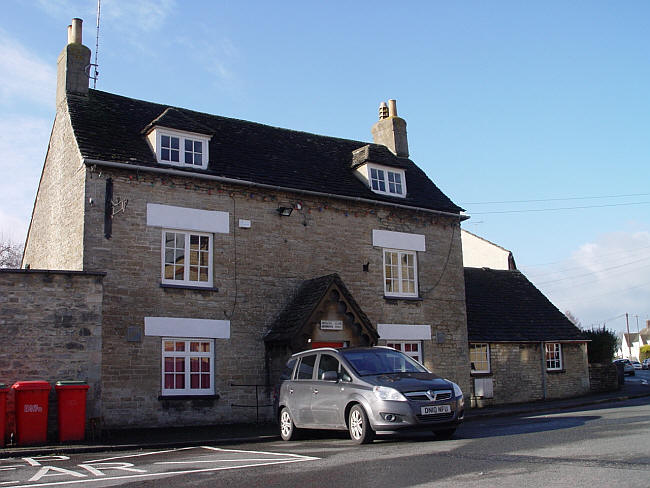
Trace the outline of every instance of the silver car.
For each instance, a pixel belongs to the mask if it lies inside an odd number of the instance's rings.
[[[430,372],[420,364],[403,353],[387,347],[366,347],[362,348],[320,348],[295,354],[290,359],[276,398],[276,409],[282,440],[294,440],[300,429],[321,429],[348,430],[353,441],[359,444],[371,442],[375,434],[390,433],[407,429],[424,429],[434,431],[437,437],[450,438],[464,417],[464,403],[463,394],[459,386]]]

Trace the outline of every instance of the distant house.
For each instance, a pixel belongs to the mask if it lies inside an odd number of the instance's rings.
[[[645,328],[638,332],[620,333],[621,345],[617,352],[617,357],[626,358],[637,360],[641,357],[640,351],[640,347],[650,344],[650,319]]]
[[[473,396],[483,402],[498,404],[567,397],[588,393],[590,388],[587,358],[587,342],[578,328],[571,322],[518,270],[495,270],[484,268],[465,268],[465,284],[470,362]]]

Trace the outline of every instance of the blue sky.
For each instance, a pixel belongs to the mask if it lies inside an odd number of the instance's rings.
[[[632,330],[650,318],[650,122],[650,3],[643,1],[538,2],[476,1],[350,2],[123,0],[102,0],[98,90],[304,131],[368,141],[380,101],[397,98],[399,115],[407,120],[411,157],[441,189],[472,216],[463,227],[512,251],[520,268],[562,311],[569,310],[586,326],[605,322],[616,331],[625,328],[624,312],[631,315]],[[0,235],[15,241],[24,240],[54,114],[56,58],[66,42],[66,28],[72,17],[84,18],[84,43],[95,51],[96,0],[4,0],[0,36]]]

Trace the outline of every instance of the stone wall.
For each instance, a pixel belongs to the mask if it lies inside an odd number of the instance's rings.
[[[615,391],[620,389],[619,378],[618,372],[615,364],[611,363],[589,363],[589,375],[591,391],[596,392]]]
[[[101,414],[101,329],[103,274],[78,272],[23,270],[0,270],[0,341],[3,345],[3,353],[0,357],[0,382],[10,386],[17,381],[42,380],[49,382],[53,386],[50,396],[49,430],[51,436],[56,428],[56,396],[53,385],[59,380],[84,380],[90,385],[87,401],[87,419],[97,419]],[[13,391],[9,395],[10,409],[8,434],[13,431]]]
[[[23,266],[28,265],[33,269],[72,270],[82,270],[84,217],[83,211],[85,168],[81,161],[81,156],[76,143],[65,104],[61,104],[58,109],[36,197],[31,221],[28,233],[23,261]]]
[[[578,396],[589,392],[589,376],[587,364],[586,344],[562,344],[563,370],[547,372],[542,360],[542,351],[539,343],[491,343],[490,348],[490,358],[491,374],[472,375],[474,378],[485,377],[493,378],[494,398],[480,401],[484,405],[492,405],[524,402],[548,399]]]
[[[254,420],[255,409],[232,405],[255,405],[254,387],[233,387],[232,384],[266,384],[264,333],[292,297],[303,280],[337,272],[372,323],[430,324],[433,337],[442,341],[424,341],[424,361],[428,367],[460,384],[465,391],[470,387],[460,230],[456,219],[382,205],[224,185],[213,181],[102,169],[102,174],[89,172],[86,186],[84,270],[105,270],[103,390],[103,414],[106,428],[151,425],[183,425]],[[191,400],[161,399],[161,337],[144,336],[143,323],[146,316],[158,316],[231,320],[231,338],[216,340],[216,386],[219,399]],[[161,288],[161,228],[146,225],[147,203],[229,212],[230,233],[214,235],[214,284],[218,291]],[[372,245],[372,229],[381,229],[426,235],[426,252],[418,252],[420,300],[386,300],[383,295],[383,250]],[[103,202],[105,185],[101,180],[112,177],[115,198],[128,199],[127,210],[114,216],[110,241],[103,234],[104,209],[88,205],[88,198]],[[298,206],[289,217],[280,217],[276,210],[280,204]],[[127,331],[139,330],[142,340],[133,342],[127,341]],[[239,218],[251,221],[251,228],[239,228]]]

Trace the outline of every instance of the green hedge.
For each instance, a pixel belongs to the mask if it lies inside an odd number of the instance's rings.
[[[617,337],[615,333],[607,329],[603,326],[602,328],[584,331],[585,337],[591,341],[588,345],[588,359],[589,363],[605,363],[610,362],[613,360],[617,347]]]

